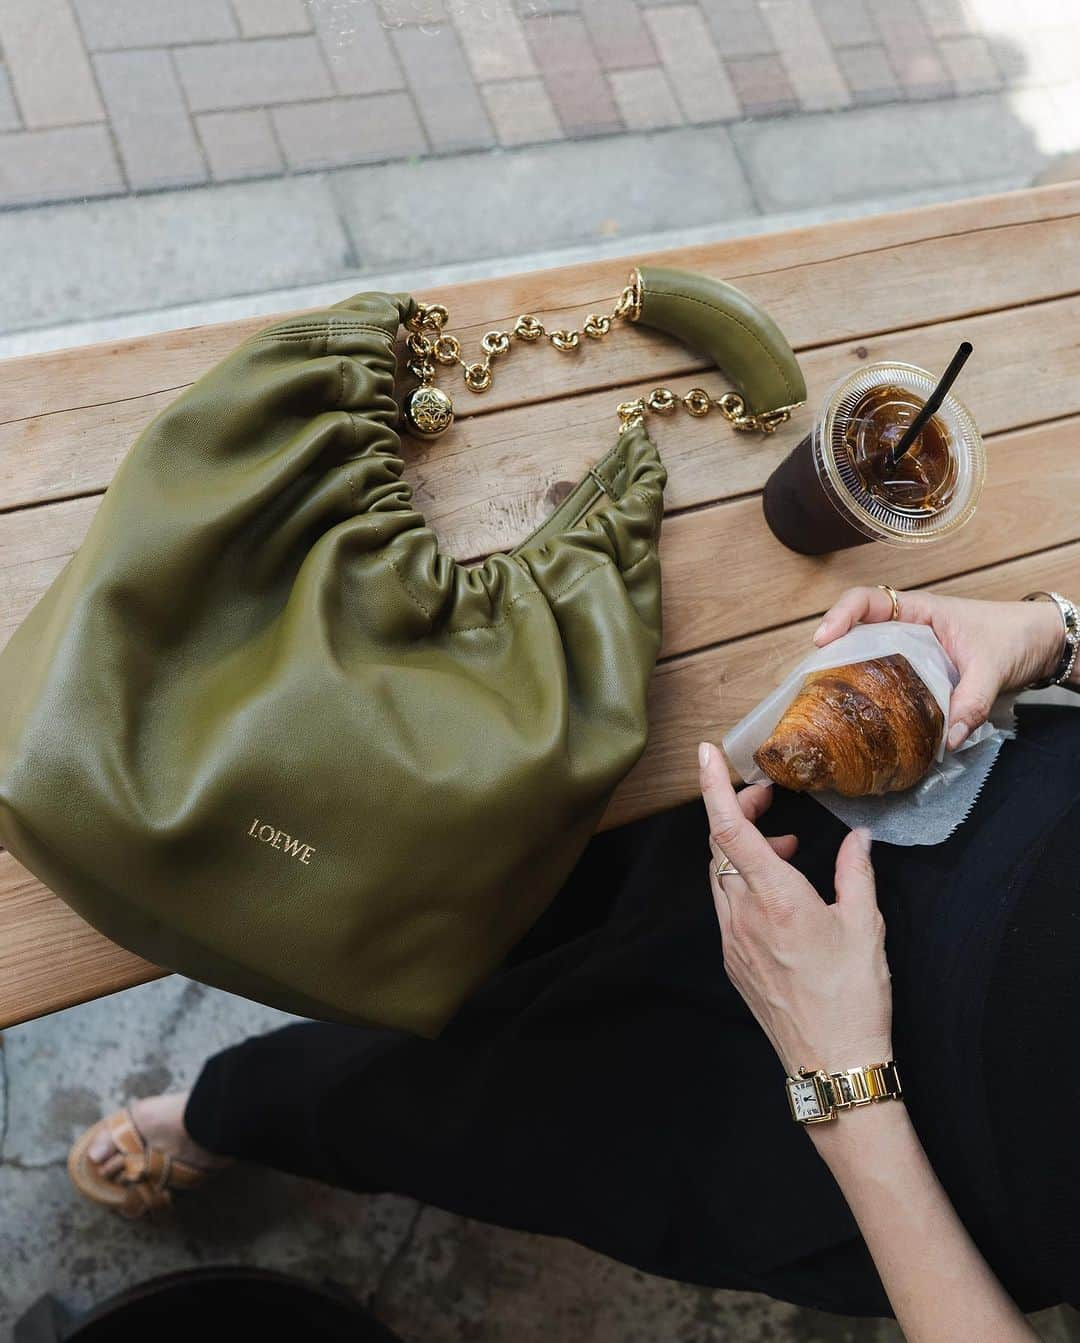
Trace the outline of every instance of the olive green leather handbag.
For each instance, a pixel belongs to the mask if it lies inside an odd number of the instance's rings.
[[[451,415],[433,381],[437,363],[461,360],[442,311],[401,294],[365,293],[334,307],[285,320],[254,336],[179,397],[143,432],[110,485],[83,545],[0,654],[0,837],[17,858],[103,933],[159,965],[303,1015],[435,1033],[539,916],[576,862],[612,791],[646,744],[646,693],[661,639],[660,536],[665,471],[644,423],[648,401],[625,404],[617,442],[545,523],[514,550],[468,568],[441,553],[403,478],[394,344],[403,323],[417,389],[406,406],[412,428],[434,433]],[[703,277],[659,270],[638,275],[609,319],[643,320],[680,335],[725,362],[740,390],[709,404],[745,427],[768,428],[805,394],[796,362],[779,331],[740,294]],[[509,334],[491,332],[465,379],[475,391],[487,380]],[[512,336],[529,342],[540,323],[523,317]]]

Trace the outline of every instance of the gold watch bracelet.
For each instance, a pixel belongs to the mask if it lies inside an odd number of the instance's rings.
[[[793,1119],[801,1125],[831,1121],[841,1112],[887,1100],[902,1100],[904,1095],[902,1083],[896,1061],[890,1060],[830,1073],[822,1069],[800,1068],[795,1077],[786,1077],[786,1088]],[[802,1117],[797,1113],[792,1091],[800,1082],[813,1084],[819,1098],[821,1113],[813,1117]]]

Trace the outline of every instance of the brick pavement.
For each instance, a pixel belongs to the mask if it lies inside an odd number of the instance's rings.
[[[1023,7],[1024,50],[1002,36],[1018,24],[1012,0],[181,0],[1,0],[0,13],[0,207],[217,183],[377,162],[691,125],[708,125],[969,95],[1075,79],[1080,48],[1080,5],[1044,0]]]

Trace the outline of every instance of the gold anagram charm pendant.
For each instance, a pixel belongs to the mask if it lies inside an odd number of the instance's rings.
[[[450,427],[453,421],[453,405],[450,397],[440,389],[429,384],[421,384],[410,391],[405,397],[402,404],[402,414],[411,432],[423,438],[437,438]]]

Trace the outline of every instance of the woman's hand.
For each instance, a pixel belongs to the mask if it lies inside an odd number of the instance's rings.
[[[890,1060],[892,994],[867,836],[855,830],[846,837],[838,853],[835,878],[836,903],[828,906],[806,879],[785,861],[795,853],[795,836],[766,839],[753,823],[767,808],[772,790],[756,784],[735,795],[721,751],[705,742],[699,748],[702,792],[709,815],[713,857],[730,859],[740,875],[710,875],[728,975],[770,1039],[790,1077],[801,1067],[834,1071]],[[836,1180],[863,1234],[906,1339],[913,1343],[1037,1343],[1037,1337],[987,1265],[956,1214],[921,1145],[904,1105],[891,1102],[860,1107],[829,1123],[813,1124],[806,1131]]]
[[[898,593],[900,620],[930,626],[962,676],[951,697],[947,746],[954,751],[988,716],[995,700],[1002,691],[1017,690],[1053,672],[1064,646],[1062,620],[1055,604],[1043,601],[1001,602],[951,597],[920,591]],[[878,588],[858,587],[847,590],[826,613],[813,638],[820,647],[847,633],[857,623],[887,622],[893,616],[890,596]]]
[[[797,849],[794,835],[767,840],[754,823],[769,806],[772,790],[759,784],[745,788],[736,797],[722,753],[705,742],[700,749],[701,785],[710,823],[710,840],[715,859],[727,856],[740,873],[718,879],[710,863],[710,875],[728,975],[772,1043],[790,1076],[802,1067],[835,1071],[891,1059],[891,983],[884,948],[884,922],[878,910],[868,834],[855,830],[846,837],[838,853],[835,878],[836,904],[827,905],[810,883],[787,861]]]

